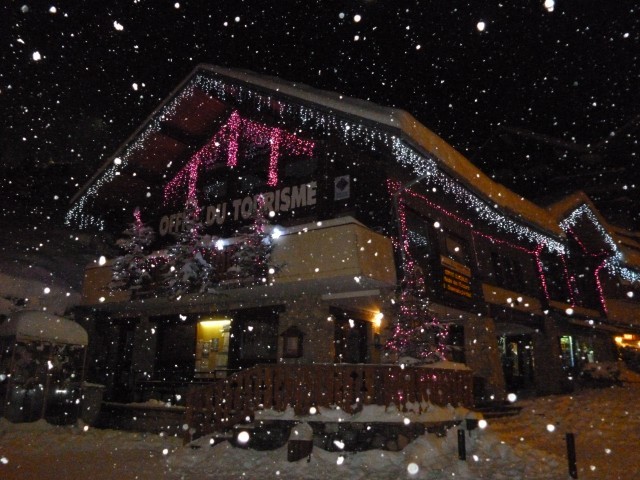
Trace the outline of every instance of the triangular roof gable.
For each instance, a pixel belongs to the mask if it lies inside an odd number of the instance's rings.
[[[482,217],[493,221],[507,231],[532,238],[535,242],[545,244],[555,250],[562,250],[562,246],[556,239],[564,234],[546,211],[491,180],[448,144],[404,111],[385,107],[255,73],[206,65],[202,65],[195,69],[118,149],[82,189],[74,197],[66,220],[82,226],[100,225],[101,219],[92,217],[83,211],[105,184],[121,181],[119,175],[128,162],[134,161],[156,167],[159,171],[173,163],[167,160],[166,152],[170,152],[183,162],[187,162],[186,151],[195,152],[194,146],[202,143],[202,135],[225,107],[221,104],[230,98],[235,102],[252,102],[255,108],[274,108],[273,98],[284,101],[275,107],[282,118],[296,116],[301,125],[310,129],[338,134],[345,141],[357,141],[363,144],[385,143],[399,162],[414,170],[416,177],[431,175],[439,176],[445,187],[451,191],[466,189],[474,192],[470,201]],[[189,123],[188,128],[176,132],[176,127]],[[498,211],[508,212],[508,216],[519,218],[515,222]],[[457,182],[448,180],[445,176],[455,178]]]
[[[607,249],[614,253],[618,247],[611,233],[612,229],[606,220],[600,213],[586,194],[581,191],[577,191],[548,207],[548,210],[563,230],[567,232],[571,231],[578,240],[591,240],[592,244],[595,236],[602,244],[602,250]],[[589,232],[584,229],[589,227]]]
[[[609,224],[606,219],[602,216],[588,196],[583,191],[577,191],[547,208],[561,227],[567,232],[571,231],[583,245],[595,233],[610,252],[604,265],[612,272],[620,275],[632,282],[640,282],[640,244],[634,241],[631,236],[621,235],[618,228]],[[587,225],[591,226],[590,231],[584,231]],[[629,270],[624,265],[633,268]],[[593,251],[588,253],[598,253]]]

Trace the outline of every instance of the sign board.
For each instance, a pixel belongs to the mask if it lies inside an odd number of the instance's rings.
[[[443,268],[443,288],[445,292],[468,299],[472,299],[471,274],[471,270],[467,267],[445,256],[440,256],[441,264]]]

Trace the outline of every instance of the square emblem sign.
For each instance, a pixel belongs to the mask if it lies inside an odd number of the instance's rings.
[[[342,200],[350,198],[350,176],[348,175],[341,176],[335,177],[334,182],[334,200]]]

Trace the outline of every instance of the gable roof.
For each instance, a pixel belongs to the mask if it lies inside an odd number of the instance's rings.
[[[317,89],[305,85],[247,71],[200,64],[147,118],[144,122],[117,150],[71,200],[72,205],[67,217],[67,223],[75,223],[81,227],[92,224],[99,225],[102,220],[85,209],[111,188],[114,211],[122,208],[116,203],[153,195],[153,189],[175,171],[177,164],[184,163],[207,139],[228,108],[226,100],[252,102],[259,108],[275,109],[282,117],[298,115],[301,124],[307,127],[333,129],[345,139],[355,138],[354,131],[363,125],[371,138],[363,138],[362,142],[382,141],[415,172],[416,178],[431,173],[453,177],[480,200],[485,211],[500,210],[520,222],[551,237],[542,239],[542,243],[558,243],[553,239],[562,237],[564,233],[547,211],[492,180],[446,142],[423,125],[407,112]],[[136,165],[136,175],[123,175],[125,165]]]
[[[550,213],[561,227],[566,230],[570,229],[584,217],[592,224],[601,240],[609,246],[613,255],[622,254],[620,260],[633,267],[640,269],[640,241],[636,240],[639,236],[633,232],[627,232],[610,224],[601,214],[587,195],[581,191],[577,191],[572,194],[553,204],[548,207]],[[587,234],[581,229],[574,233],[579,237]]]

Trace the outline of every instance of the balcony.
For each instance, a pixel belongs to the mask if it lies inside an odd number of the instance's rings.
[[[274,240],[274,247],[271,254],[272,264],[280,268],[262,285],[256,282],[242,282],[226,277],[233,240],[231,239],[216,264],[221,281],[211,292],[203,294],[189,294],[189,305],[208,304],[215,300],[217,304],[225,303],[229,305],[241,302],[246,306],[263,301],[266,296],[271,302],[301,295],[334,295],[357,294],[395,287],[396,281],[396,271],[391,240],[369,229],[350,217],[336,219],[288,228],[279,238]],[[167,297],[158,296],[161,285],[160,276],[142,289],[110,290],[111,268],[108,264],[103,266],[88,266],[85,271],[82,303],[86,306],[100,305],[102,309],[115,311],[123,309],[131,310],[132,302],[137,302],[147,310],[166,305]]]

